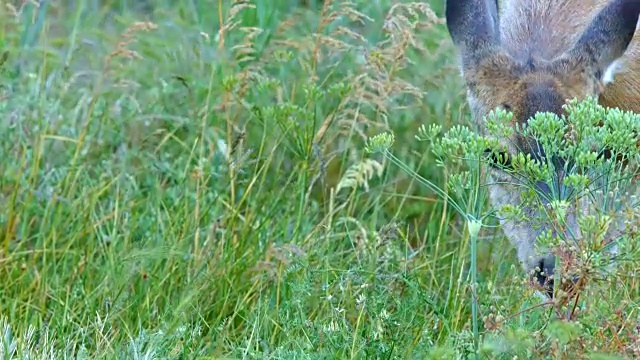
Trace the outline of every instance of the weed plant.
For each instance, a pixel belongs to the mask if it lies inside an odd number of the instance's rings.
[[[615,108],[603,108],[593,97],[582,101],[572,100],[565,105],[565,114],[539,113],[522,127],[513,127],[512,114],[502,109],[493,110],[484,120],[487,130],[485,135],[466,126],[455,126],[443,134],[441,125],[422,126],[416,139],[431,142],[438,165],[446,171],[458,162],[467,166],[450,175],[446,190],[419,176],[389,151],[394,141],[393,135],[386,133],[370,138],[366,149],[372,153],[380,153],[439,195],[449,200],[462,218],[467,220],[471,244],[471,291],[472,323],[476,356],[482,351],[484,355],[504,355],[517,347],[516,343],[489,340],[479,349],[480,337],[477,312],[478,304],[476,258],[477,238],[483,224],[491,217],[512,220],[529,227],[539,234],[536,239],[537,254],[551,253],[555,263],[554,272],[547,275],[552,287],[552,299],[540,305],[549,307],[553,319],[547,332],[526,334],[536,344],[550,344],[550,351],[568,355],[583,351],[589,341],[596,351],[607,345],[595,343],[589,336],[591,331],[581,326],[598,323],[602,314],[592,308],[600,299],[580,304],[580,298],[591,287],[597,292],[603,281],[611,285],[628,281],[628,272],[638,258],[638,212],[637,187],[639,151],[637,144],[640,115]],[[490,168],[510,174],[509,188],[513,196],[513,202],[496,209],[480,207],[493,183],[486,175]],[[544,157],[538,158],[522,152],[510,156],[504,139],[514,138],[514,133],[524,137],[544,150]],[[505,318],[491,314],[484,319],[487,333],[502,332]],[[632,346],[626,355],[634,356],[636,349]],[[527,356],[543,354],[526,351]],[[626,341],[635,342],[634,335]],[[541,290],[550,284],[544,283]]]

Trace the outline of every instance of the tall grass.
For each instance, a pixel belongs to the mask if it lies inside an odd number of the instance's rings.
[[[3,356],[19,358],[449,358],[465,358],[473,353],[475,334],[471,327],[469,241],[464,222],[447,202],[381,156],[371,158],[364,150],[368,136],[392,129],[396,137],[395,157],[442,189],[449,180],[426,145],[413,140],[422,124],[438,124],[446,128],[465,121],[466,111],[461,84],[442,17],[442,3],[379,1],[185,1],[131,2],[127,1],[50,2],[40,18],[32,5],[1,3],[0,43],[6,56],[0,68],[0,225],[0,307]],[[515,315],[535,299],[522,280],[514,252],[500,236],[483,232],[477,243],[478,316],[485,320],[480,330],[506,349],[502,354],[566,354],[565,343],[534,344],[529,332],[544,326],[549,315],[543,307]],[[625,292],[605,328],[592,329],[594,338],[635,337],[628,325],[634,314],[635,279],[621,286],[602,289],[606,293]]]

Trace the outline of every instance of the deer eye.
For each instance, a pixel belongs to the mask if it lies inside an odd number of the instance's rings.
[[[508,103],[502,103],[501,106],[505,111],[511,112],[513,110],[512,106]]]
[[[508,170],[512,169],[512,165],[511,158],[507,152],[501,151],[495,151],[487,147],[484,152],[488,159],[488,164],[492,167],[498,169],[504,170]]]

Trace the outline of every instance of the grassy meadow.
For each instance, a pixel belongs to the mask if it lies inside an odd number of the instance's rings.
[[[468,122],[468,111],[453,49],[443,19],[444,1],[340,0],[206,0],[168,1],[85,0],[79,1],[0,1],[0,231],[0,356],[18,359],[459,359],[472,358],[476,340],[481,358],[504,359],[632,358],[640,355],[637,268],[629,263],[625,278],[606,279],[586,289],[575,306],[577,315],[568,321],[534,295],[518,264],[516,254],[495,226],[482,231],[477,256],[479,329],[474,332],[471,319],[470,254],[468,227],[448,203],[385,158],[364,152],[367,139],[384,131],[394,132],[393,154],[423,177],[444,188],[450,170],[438,166],[427,144],[414,139],[421,125],[439,124],[445,129]]]

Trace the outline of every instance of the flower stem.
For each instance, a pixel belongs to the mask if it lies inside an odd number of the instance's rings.
[[[472,324],[474,343],[474,349],[475,359],[478,359],[479,334],[478,327],[478,309],[476,288],[477,286],[477,239],[482,226],[482,222],[467,214],[468,227],[470,239],[471,253],[471,292],[472,300],[471,298],[472,314]]]

